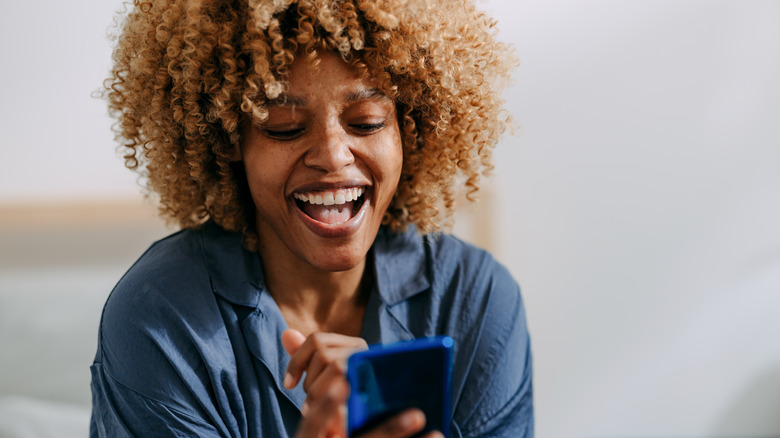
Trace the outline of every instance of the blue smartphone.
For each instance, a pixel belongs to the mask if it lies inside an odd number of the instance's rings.
[[[369,430],[396,414],[408,408],[414,407],[420,409],[426,416],[426,427],[418,436],[433,430],[438,430],[448,437],[451,418],[451,377],[453,340],[447,336],[428,337],[384,345],[376,345],[348,357],[347,378],[350,385],[350,393],[347,405],[348,410],[347,417],[348,435],[352,437]]]

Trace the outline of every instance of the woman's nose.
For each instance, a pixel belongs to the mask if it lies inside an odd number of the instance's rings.
[[[329,172],[335,172],[355,162],[355,158],[352,151],[352,137],[339,125],[335,126],[331,125],[323,128],[320,134],[314,137],[304,158],[304,164],[309,167],[316,168]]]

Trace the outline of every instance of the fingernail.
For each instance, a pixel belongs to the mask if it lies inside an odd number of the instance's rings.
[[[283,386],[286,388],[291,389],[294,387],[292,375],[288,372],[286,372],[283,381]]]

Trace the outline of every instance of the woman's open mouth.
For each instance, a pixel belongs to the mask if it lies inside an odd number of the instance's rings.
[[[300,193],[294,193],[293,196],[299,209],[312,219],[318,222],[329,225],[336,225],[346,223],[356,215],[360,210],[365,201],[366,187],[352,187],[332,190],[311,191]]]

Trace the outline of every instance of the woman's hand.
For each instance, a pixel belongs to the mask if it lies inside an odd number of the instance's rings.
[[[311,397],[311,388],[315,385],[319,378],[325,374],[336,373],[343,377],[346,370],[347,359],[353,352],[368,349],[367,343],[361,338],[348,336],[332,333],[315,333],[306,338],[300,331],[289,329],[282,333],[282,342],[291,358],[282,384],[289,390],[297,385],[303,373],[306,373],[303,389],[307,394],[307,399]]]
[[[303,419],[298,430],[298,437],[346,437],[345,425],[346,421],[346,402],[349,392],[349,388],[345,376],[347,358],[355,351],[364,349],[368,346],[363,339],[330,333],[316,333],[306,337],[297,330],[289,329],[282,333],[282,343],[291,358],[282,384],[288,389],[296,386],[304,374],[303,388],[307,395],[302,408]]]
[[[296,434],[296,438],[337,438],[346,437],[345,429],[343,423],[343,409],[348,393],[346,386],[335,385],[332,391],[327,396],[312,404],[307,415],[302,418]],[[410,409],[391,418],[372,430],[360,436],[360,438],[407,438],[422,430],[425,424],[425,415],[417,409]],[[436,430],[424,435],[424,438],[443,438],[442,434]],[[333,427],[333,421],[342,421],[340,427]]]
[[[283,383],[286,388],[296,387],[305,371],[304,388],[307,396],[302,409],[302,418],[296,436],[302,438],[315,437],[327,438],[346,437],[346,401],[349,394],[349,386],[344,376],[348,356],[358,350],[366,349],[367,345],[363,339],[328,333],[316,333],[306,337],[297,330],[289,329],[282,334],[282,342],[291,358]],[[408,437],[421,430],[425,424],[425,416],[420,410],[410,409],[395,416],[361,437],[368,438],[401,438]],[[431,432],[426,438],[443,436],[438,432]]]

